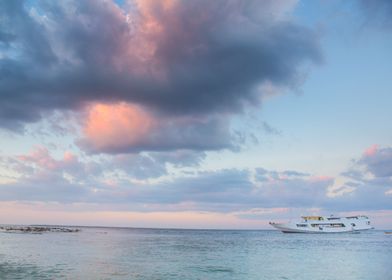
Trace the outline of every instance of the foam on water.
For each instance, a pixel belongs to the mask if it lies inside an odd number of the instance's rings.
[[[302,234],[285,234],[275,231],[241,231],[193,230],[137,229],[95,228],[83,228],[79,233],[56,233],[30,234],[0,233],[0,279],[190,279],[341,279],[392,279],[392,235],[387,235],[380,231],[374,231],[358,234],[308,235]]]

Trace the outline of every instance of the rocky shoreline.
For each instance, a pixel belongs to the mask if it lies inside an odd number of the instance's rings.
[[[78,232],[81,230],[77,228],[58,227],[44,226],[0,226],[0,232],[15,233],[37,233],[54,232],[58,232],[73,233]]]

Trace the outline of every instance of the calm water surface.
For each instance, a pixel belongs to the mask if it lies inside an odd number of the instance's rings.
[[[385,280],[392,279],[392,235],[387,235],[380,231],[373,231],[357,234],[312,235],[296,234],[283,234],[277,231],[241,231],[195,230],[133,229],[99,228],[83,228],[79,233],[46,233],[42,234],[0,233],[0,279],[157,279],[223,279],[227,280],[236,279],[348,279]]]

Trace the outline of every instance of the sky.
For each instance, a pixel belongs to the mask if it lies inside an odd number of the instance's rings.
[[[267,222],[294,219],[302,215],[368,215],[378,229],[392,229],[392,2],[387,0],[215,0],[182,1],[178,0],[92,0],[80,1],[18,0],[12,1],[0,0],[0,224],[52,224],[179,228],[270,229]]]

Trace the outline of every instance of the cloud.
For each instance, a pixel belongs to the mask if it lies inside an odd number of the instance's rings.
[[[136,154],[124,154],[112,156],[96,157],[89,157],[82,158],[69,151],[65,151],[62,157],[55,157],[46,147],[40,146],[36,146],[30,153],[14,156],[0,156],[0,167],[4,170],[15,175],[14,179],[19,182],[23,181],[27,184],[32,181],[40,183],[43,185],[51,185],[51,180],[71,183],[83,186],[88,185],[92,187],[96,185],[101,185],[114,180],[110,176],[122,171],[129,180],[135,179],[140,180],[157,178],[168,174],[168,169],[169,165],[176,168],[193,167],[197,167],[206,156],[204,152],[200,152],[188,150],[178,150],[171,152],[155,152]]]
[[[66,183],[76,181],[81,182],[85,182],[90,178],[98,176],[102,173],[102,169],[100,167],[101,163],[93,161],[83,162],[80,159],[77,155],[69,151],[65,151],[62,157],[58,159],[54,158],[46,147],[40,146],[36,146],[30,153],[16,156],[1,156],[0,161],[1,167],[7,170],[10,170],[18,174],[19,181],[34,182],[42,183],[42,185],[49,184],[49,186],[52,179],[53,183],[59,181]]]
[[[137,106],[123,103],[113,105],[99,104],[92,105],[89,111],[83,130],[83,134],[85,135],[85,140],[81,140],[81,145],[87,149],[103,151],[114,150],[119,150],[143,144],[143,141],[149,134],[155,125],[156,127],[155,121],[152,117]]]
[[[252,170],[227,169],[212,171],[181,173],[175,176],[166,177],[169,165],[179,170],[184,167],[196,167],[204,157],[204,153],[185,151],[144,153],[139,155],[131,154],[114,156],[112,160],[107,157],[99,161],[82,160],[67,151],[62,158],[56,159],[45,148],[38,147],[30,153],[14,158],[10,157],[3,161],[3,168],[7,167],[21,176],[12,182],[3,183],[0,189],[0,197],[4,200],[36,201],[100,203],[126,205],[130,209],[144,211],[160,210],[169,211],[178,207],[184,210],[227,212],[262,207],[303,207],[316,204],[316,198],[324,199],[327,185],[331,184],[331,178],[320,178],[293,171],[270,171],[264,170],[256,180],[252,180]],[[9,165],[10,158],[14,160],[14,165]],[[28,166],[30,172],[23,172]]]
[[[388,192],[392,187],[392,147],[381,147],[377,145],[373,145],[367,148],[359,159],[353,161],[354,165],[346,171],[340,174],[346,178],[346,182],[338,187],[335,191],[341,193],[332,201],[331,206],[341,208],[344,204],[347,207],[370,210],[373,209],[390,209],[392,202],[391,198],[388,194]]]
[[[116,169],[120,170],[126,173],[126,175],[137,179],[146,179],[157,178],[168,174],[168,165],[172,165],[176,168],[189,167],[197,167],[206,156],[204,152],[198,152],[187,150],[177,150],[172,152],[154,152],[139,154],[123,154],[114,156],[112,163]]]
[[[14,129],[26,123],[35,122],[53,109],[66,109],[79,110],[81,105],[97,102],[125,102],[135,104],[168,116],[184,116],[207,115],[220,112],[233,113],[238,112],[250,104],[258,104],[263,93],[257,90],[262,83],[271,83],[281,87],[296,86],[304,63],[316,63],[320,61],[319,37],[313,31],[297,24],[287,15],[294,3],[282,1],[132,1],[122,9],[113,1],[40,1],[31,3],[18,1],[1,1],[0,14],[2,21],[0,28],[1,49],[0,64],[0,89],[2,96],[0,107],[0,126]]]
[[[359,2],[361,10],[365,14],[368,23],[375,24],[388,29],[392,27],[392,2],[388,0],[373,0],[375,1],[360,0]]]
[[[82,128],[83,134],[82,138],[77,141],[79,147],[89,152],[94,153],[104,152],[107,153],[134,153],[142,151],[160,151],[181,150],[185,149],[202,151],[203,150],[235,149],[237,145],[236,136],[230,132],[229,121],[221,116],[195,117],[174,117],[156,116],[137,106],[126,103],[118,103],[114,104],[95,104],[91,106],[87,114],[87,118]]]
[[[283,133],[266,122],[262,122],[262,128],[266,134],[275,135],[280,135]]]
[[[205,157],[205,153],[188,150],[178,150],[170,152],[145,152],[138,154],[127,154],[81,158],[69,152],[60,157],[53,157],[46,148],[38,147],[26,155],[2,157],[0,162],[2,170],[8,170],[8,174],[14,174],[13,180],[3,181],[0,188],[0,198],[4,201],[37,201],[67,203],[94,203],[116,205],[123,210],[142,211],[205,211],[226,213],[231,212],[244,212],[259,208],[319,208],[329,212],[344,211],[363,211],[391,209],[392,176],[379,166],[380,161],[387,164],[390,148],[377,148],[371,153],[365,153],[356,161],[354,166],[342,174],[347,175],[342,183],[340,178],[316,175],[292,170],[269,170],[261,168],[251,169],[222,169],[207,171],[201,171],[196,169]]]
[[[368,172],[370,172],[373,176],[378,177],[392,177],[392,147],[387,147],[381,148],[376,145],[374,145],[367,149],[362,157],[357,163],[365,166]]]

